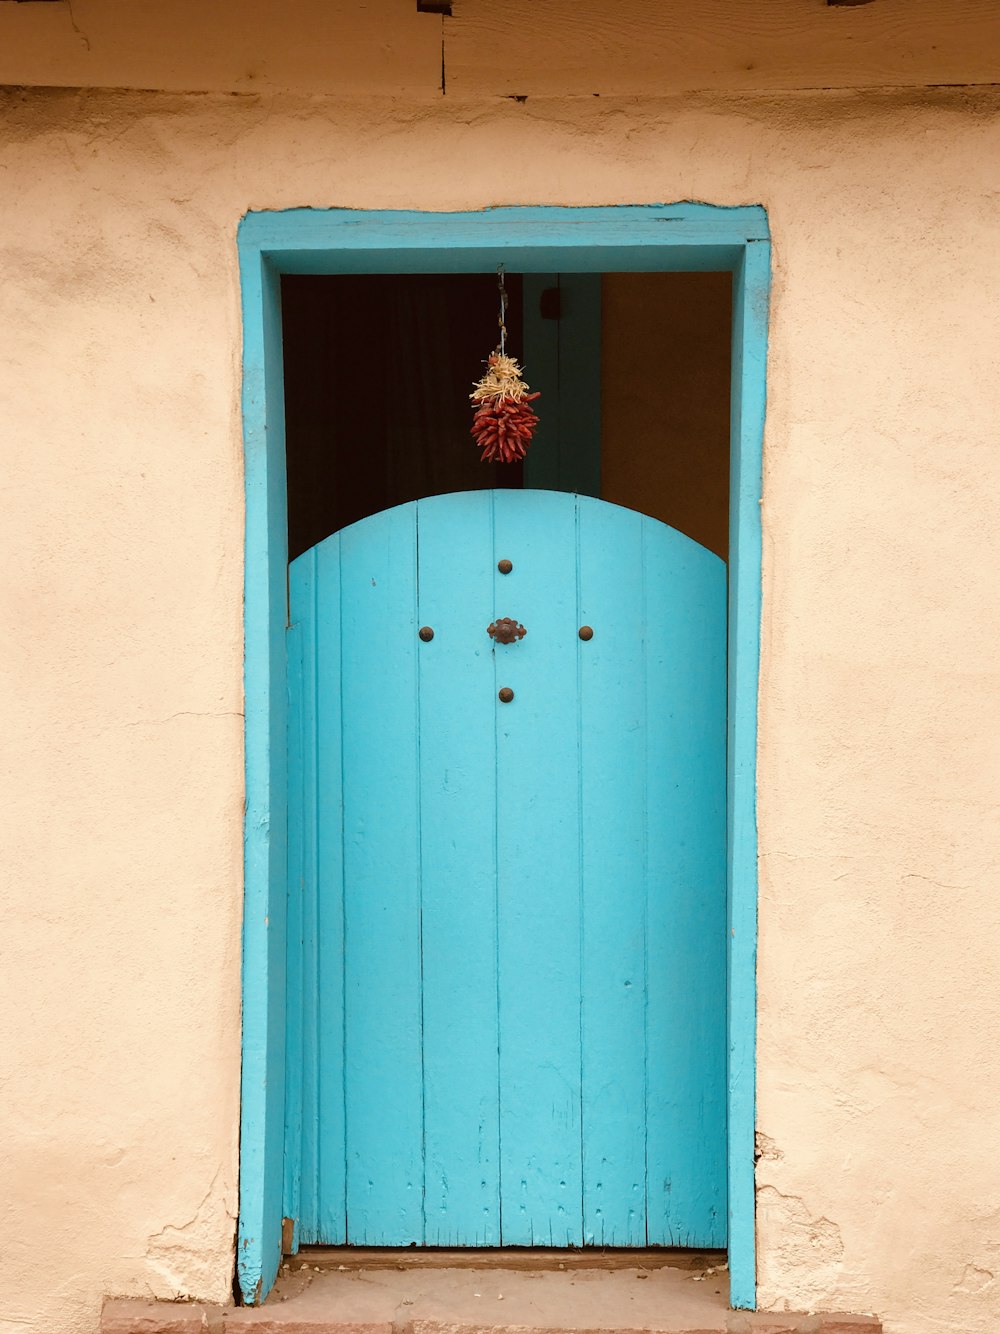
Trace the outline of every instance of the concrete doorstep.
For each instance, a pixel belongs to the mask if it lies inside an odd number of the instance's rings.
[[[345,1261],[344,1252],[320,1257],[305,1251],[284,1266],[272,1293],[260,1308],[238,1308],[133,1300],[107,1300],[103,1311],[102,1334],[881,1334],[880,1320],[870,1315],[740,1312],[727,1308],[725,1267],[708,1255],[674,1264],[638,1260],[630,1267],[564,1266],[513,1268],[508,1264],[467,1266]]]

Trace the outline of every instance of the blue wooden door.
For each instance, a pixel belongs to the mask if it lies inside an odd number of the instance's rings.
[[[717,557],[658,521],[589,497],[541,491],[492,491],[439,496],[377,514],[328,538],[291,564],[290,692],[290,1004],[286,1203],[299,1243],[459,1246],[722,1246],[726,1240],[725,1121],[725,567]],[[527,633],[511,644],[494,643],[486,629],[498,617],[513,617]]]

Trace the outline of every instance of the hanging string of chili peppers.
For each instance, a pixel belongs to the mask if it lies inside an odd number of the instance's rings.
[[[508,300],[504,278],[504,269],[502,265],[497,270],[500,299],[499,318],[500,341],[496,350],[488,357],[486,374],[476,383],[470,396],[474,412],[471,432],[481,451],[481,461],[511,463],[523,458],[539,419],[529,404],[540,396],[539,392],[530,393],[518,361],[506,354],[506,315]]]

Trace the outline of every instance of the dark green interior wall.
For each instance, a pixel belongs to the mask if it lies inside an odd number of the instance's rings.
[[[572,491],[596,497],[601,496],[601,274],[525,274],[523,280],[523,329],[522,352],[527,382],[542,395],[535,405],[540,420],[525,465],[525,486],[537,489]]]

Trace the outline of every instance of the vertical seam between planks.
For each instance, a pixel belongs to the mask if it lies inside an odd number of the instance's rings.
[[[342,534],[337,534],[338,650],[340,661],[339,681],[340,697],[340,757],[341,775],[340,798],[341,889],[340,896],[342,955],[340,962],[341,976],[341,1046],[343,1150],[344,1169],[343,1182],[343,1211],[345,1244],[350,1241],[348,1203],[348,1151],[347,1044],[347,969],[348,945],[347,940],[346,811],[345,728],[343,602],[343,563]]]
[[[578,870],[577,874],[578,914],[579,1061],[580,1079],[579,1091],[580,1191],[580,1230],[581,1244],[586,1244],[586,1183],[584,1117],[585,1102],[584,1077],[585,922],[586,908],[584,847],[583,702],[583,665],[582,642],[577,634],[575,653],[576,660],[577,792]],[[581,552],[581,528],[580,499],[578,495],[574,499],[575,608],[577,625],[582,625]],[[602,1233],[604,1216],[602,1212]]]
[[[501,1031],[500,940],[499,828],[500,804],[499,781],[500,714],[496,706],[497,685],[495,644],[491,642],[490,652],[493,668],[494,766],[493,870],[494,888],[494,943],[496,1014],[497,1075],[497,1213],[498,1243],[503,1245],[503,1170],[502,1145]],[[495,614],[497,592],[495,491],[490,490],[490,569],[492,600],[491,616]]]
[[[642,691],[643,725],[642,811],[643,959],[643,1160],[644,1169],[643,1200],[644,1209],[643,1230],[646,1245],[650,1245],[649,1230],[650,1207],[649,1198],[649,907],[650,880],[649,861],[649,761],[649,658],[647,558],[647,522],[644,516],[640,523],[640,581],[643,686]]]
[[[414,704],[415,714],[416,782],[415,787],[417,855],[418,941],[419,976],[419,1039],[421,1106],[420,1110],[421,1236],[422,1244],[427,1245],[426,1208],[426,1184],[427,1174],[426,1151],[426,1076],[424,1042],[425,1017],[424,1008],[423,896],[424,892],[422,824],[421,707],[421,655],[415,652],[415,693]],[[414,611],[414,628],[420,623],[420,505],[418,500],[414,505],[414,558],[415,574],[413,599]]]

